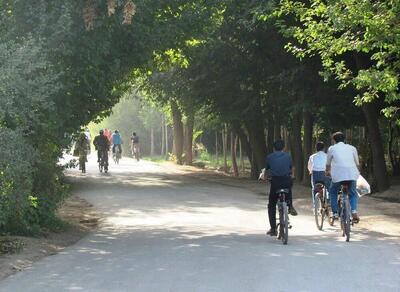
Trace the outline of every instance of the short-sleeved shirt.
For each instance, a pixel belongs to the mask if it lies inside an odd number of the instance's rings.
[[[131,136],[131,140],[133,144],[135,144],[139,143],[139,136],[135,135],[137,136]]]
[[[291,175],[292,165],[292,160],[289,154],[285,152],[281,151],[275,151],[267,156],[266,161],[266,170],[270,170],[271,174],[272,177],[283,176],[289,176]]]
[[[112,144],[117,145],[118,145],[122,144],[121,137],[119,133],[113,133],[112,136]]]
[[[354,146],[340,142],[328,148],[327,165],[331,165],[331,175],[333,183],[337,182],[351,180],[357,180],[360,174],[358,168],[359,162],[357,150]]]
[[[313,154],[309,157],[308,165],[308,169],[311,174],[314,171],[324,171],[326,170],[327,154],[323,151],[318,151],[317,153]]]

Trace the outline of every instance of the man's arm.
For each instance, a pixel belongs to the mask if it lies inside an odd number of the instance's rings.
[[[312,154],[309,158],[308,163],[308,170],[311,175],[312,173],[313,166],[312,157],[313,157]]]
[[[325,171],[326,175],[330,175],[331,168],[331,164],[333,157],[331,148],[329,148],[328,151],[327,156],[326,169]]]
[[[354,160],[358,168],[360,168],[359,158],[357,150],[354,146],[353,148],[354,148],[353,150],[353,154]]]

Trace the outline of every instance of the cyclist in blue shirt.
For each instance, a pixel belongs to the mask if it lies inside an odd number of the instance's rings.
[[[268,155],[266,159],[266,170],[269,171],[271,178],[271,183],[269,197],[268,208],[268,212],[269,220],[271,228],[267,233],[269,235],[274,236],[277,234],[276,229],[276,206],[278,197],[276,193],[279,189],[289,189],[289,193],[287,197],[289,212],[291,215],[296,216],[297,212],[294,208],[292,202],[292,194],[291,190],[292,186],[292,160],[289,154],[283,151],[285,146],[284,141],[282,140],[277,140],[274,144],[274,152]]]
[[[118,147],[119,149],[119,153],[122,154],[122,146],[121,148],[122,140],[118,130],[114,130],[116,131],[112,134],[112,138],[111,136],[113,146],[112,148],[112,152],[115,153],[115,147]]]

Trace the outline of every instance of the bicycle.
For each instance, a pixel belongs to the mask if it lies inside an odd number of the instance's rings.
[[[349,200],[349,190],[351,182],[352,181],[342,181],[341,184],[341,189],[338,195],[339,216],[340,224],[342,232],[342,236],[346,238],[346,242],[349,242],[350,238],[351,227],[353,223],[351,215],[351,210]],[[330,220],[330,224],[333,226],[335,219],[336,218],[331,217]]]
[[[86,173],[86,155],[80,155],[79,158],[79,169],[80,169],[82,173]]]
[[[282,242],[285,246],[288,242],[288,230],[292,228],[289,222],[288,209],[288,205],[286,199],[286,197],[289,193],[289,189],[279,189],[276,193],[278,197],[277,203],[278,213],[278,222],[279,222],[276,227],[278,231],[278,233],[277,238],[282,240]]]
[[[105,149],[105,151],[101,151],[100,159],[98,164],[99,166],[99,171],[102,173],[104,169],[105,174],[106,173],[108,172],[108,153]]]
[[[135,158],[138,162],[139,160],[139,146],[135,144],[133,144],[132,147],[132,154],[133,158]]]
[[[314,187],[315,191],[315,193],[314,198],[315,196],[314,205],[314,215],[316,224],[318,229],[321,230],[323,229],[323,224],[326,217],[329,218],[329,213],[330,207],[329,200],[327,194],[327,190],[325,184],[321,182],[316,182]]]
[[[119,160],[121,159],[121,154],[120,149],[118,145],[116,145],[116,147],[114,149],[113,157],[115,164],[119,164]]]

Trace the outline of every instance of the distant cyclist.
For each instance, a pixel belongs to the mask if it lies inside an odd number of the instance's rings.
[[[350,180],[349,197],[353,220],[356,224],[360,219],[357,212],[358,197],[356,187],[356,182],[360,174],[358,167],[359,167],[359,160],[357,150],[354,146],[344,143],[345,137],[342,132],[335,132],[332,137],[335,143],[333,146],[329,147],[327,155],[327,163],[326,168],[327,174],[330,174],[332,178],[332,183],[329,191],[332,211],[334,220],[338,218],[338,203],[337,201],[338,193],[341,187],[341,182]]]
[[[294,209],[292,199],[292,179],[293,173],[292,160],[289,154],[284,151],[285,144],[283,140],[280,139],[274,142],[274,152],[268,155],[266,159],[266,171],[269,171],[271,176],[271,181],[269,197],[268,204],[268,212],[269,220],[271,228],[267,233],[269,235],[274,236],[277,234],[276,227],[276,207],[278,196],[276,193],[279,189],[289,189],[289,192],[287,196],[288,205],[289,209],[289,213],[293,216],[297,216],[297,211]]]
[[[84,173],[86,172],[86,168],[85,165],[87,158],[87,152],[90,147],[89,141],[86,136],[85,133],[81,133],[79,136],[75,146],[76,151],[77,150],[79,157],[79,169]]]
[[[122,143],[122,139],[118,130],[115,130],[113,134],[112,135],[112,142],[113,146],[112,149],[112,153],[115,153],[115,148],[118,147],[120,155],[122,154],[122,149],[121,145]]]
[[[108,139],[104,134],[104,132],[105,131],[101,130],[99,131],[99,135],[95,137],[93,143],[95,147],[95,148],[98,152],[98,163],[103,157],[105,171],[106,170],[108,170],[108,152],[110,147],[110,143]]]
[[[314,187],[316,183],[323,183],[328,190],[330,186],[330,178],[326,176],[325,172],[326,170],[327,159],[327,155],[324,150],[326,145],[321,141],[316,143],[316,148],[317,152],[313,154],[309,157],[308,164],[308,169],[311,176],[312,196],[313,210],[315,203],[315,191]]]
[[[134,132],[133,131],[131,138],[131,143],[132,155],[134,158],[135,156],[138,161],[139,159],[140,153],[139,140],[139,136]]]

